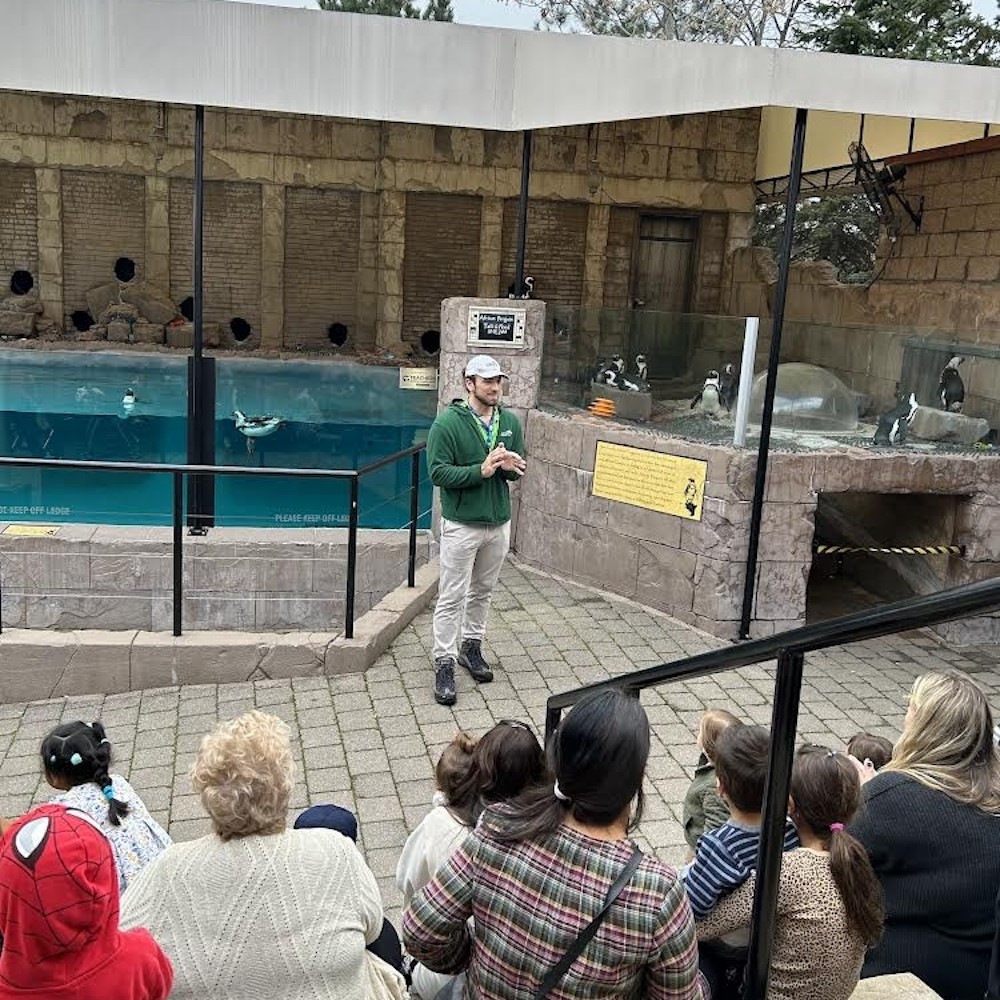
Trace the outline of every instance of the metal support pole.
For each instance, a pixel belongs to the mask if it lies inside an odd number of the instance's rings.
[[[524,130],[523,135],[521,182],[518,212],[515,275],[514,285],[515,295],[520,296],[522,292],[524,273],[529,184],[530,180],[532,145],[532,134],[531,130]]]
[[[410,510],[408,568],[407,586],[411,588],[415,586],[415,574],[417,531],[417,521],[419,514],[419,499],[418,495],[420,474],[420,452],[414,452],[411,459]]]
[[[345,610],[345,638],[353,639],[356,577],[357,543],[359,492],[359,477],[355,475],[350,479],[350,497],[347,576]]]
[[[756,582],[756,575],[773,409],[780,352],[797,202],[799,197],[808,110],[799,107],[796,113],[790,171],[783,231],[779,254],[779,270],[773,310],[772,330],[760,433],[746,567],[741,622],[739,634],[740,639],[749,639]]]
[[[182,633],[183,569],[183,473],[175,472],[172,474],[173,484],[173,634],[179,637]]]
[[[745,324],[744,342],[741,365],[735,419],[733,447],[745,447],[747,427],[754,374],[754,369],[759,327],[759,317],[746,317]]]
[[[196,369],[200,365],[203,349],[203,228],[204,206],[204,106],[198,104],[195,109],[193,214],[193,353],[196,363]]]
[[[804,661],[802,652],[783,650],[779,653],[771,727],[771,738],[757,866],[756,885],[752,910],[746,982],[743,1000],[766,1000],[785,830],[787,820],[789,791]]]

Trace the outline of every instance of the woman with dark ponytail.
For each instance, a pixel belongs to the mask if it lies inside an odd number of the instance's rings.
[[[44,738],[41,748],[42,765],[47,783],[60,792],[51,801],[85,812],[110,840],[118,871],[120,891],[124,892],[129,880],[173,842],[168,834],[153,818],[138,795],[124,778],[111,772],[111,746],[102,723],[74,721],[57,726]]]
[[[848,1000],[857,985],[866,951],[881,937],[884,920],[882,892],[864,846],[845,829],[861,804],[861,788],[857,768],[846,754],[807,744],[796,754],[790,788],[789,813],[803,846],[783,854],[771,970],[767,1000]],[[710,939],[750,924],[755,880],[754,876],[722,901],[698,927],[699,940]]]

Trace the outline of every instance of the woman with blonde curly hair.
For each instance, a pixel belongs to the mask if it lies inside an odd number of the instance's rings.
[[[967,676],[956,673],[928,673],[918,678],[912,688],[903,733],[894,748],[891,762],[864,785],[865,808],[850,829],[867,849],[885,895],[886,919],[884,938],[869,954],[863,972],[865,977],[911,971],[947,1000],[981,1000],[985,990],[994,931],[994,910],[1000,886],[1000,757],[993,736],[993,716],[983,690]]]
[[[176,975],[171,1000],[304,1000],[327,996],[345,1000],[383,1000],[402,996],[402,979],[365,949],[382,931],[383,913],[377,882],[351,840],[327,829],[288,830],[287,820],[294,770],[288,727],[278,718],[255,711],[220,724],[204,738],[191,772],[192,784],[212,822],[213,832],[203,838],[169,847],[132,882],[122,901],[121,927],[146,926],[171,958]]]

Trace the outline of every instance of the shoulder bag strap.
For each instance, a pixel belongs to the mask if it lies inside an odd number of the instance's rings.
[[[609,891],[602,908],[589,924],[583,930],[557,964],[546,974],[532,1000],[543,1000],[556,985],[592,939],[614,903],[631,879],[643,858],[642,852],[636,847],[634,853]]]

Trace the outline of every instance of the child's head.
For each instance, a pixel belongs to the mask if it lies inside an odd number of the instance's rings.
[[[715,768],[721,794],[732,807],[744,813],[761,813],[770,744],[769,732],[763,726],[731,725],[720,733],[715,745]]]
[[[741,724],[739,719],[732,713],[724,709],[709,709],[703,713],[700,721],[697,739],[697,746],[704,753],[708,760],[714,762],[715,758],[717,741],[722,732],[730,726]]]
[[[473,756],[479,795],[485,804],[505,801],[515,797],[528,788],[540,783],[546,775],[546,765],[544,752],[536,736],[524,723],[514,720],[503,720],[486,733],[477,743]]]
[[[98,786],[108,801],[108,820],[117,827],[130,810],[127,804],[115,798],[109,770],[111,761],[111,745],[100,722],[88,724],[80,721],[59,725],[45,737],[40,747],[45,778],[54,789],[66,790],[91,781]]]
[[[884,918],[882,891],[866,850],[845,828],[857,811],[861,802],[861,786],[857,769],[846,754],[813,745],[800,747],[794,761],[790,787],[790,814],[802,838],[817,838],[830,851],[830,867],[850,921],[869,947],[880,937]]]
[[[893,745],[887,738],[861,732],[851,737],[847,745],[847,753],[863,763],[868,760],[876,771],[888,764],[892,757]]]
[[[465,732],[459,730],[442,752],[435,769],[436,788],[444,795],[446,801],[451,804],[460,797],[471,767],[477,739]]]

